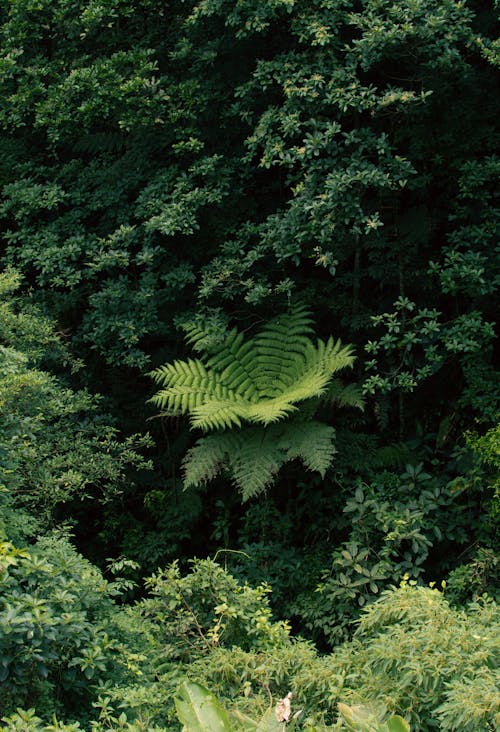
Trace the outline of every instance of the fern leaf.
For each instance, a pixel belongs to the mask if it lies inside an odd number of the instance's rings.
[[[334,428],[316,421],[308,422],[293,422],[289,424],[287,429],[283,434],[280,441],[280,447],[286,451],[287,460],[301,459],[305,467],[312,471],[319,472],[322,478],[331,464],[336,450],[334,446],[335,432]]]
[[[167,386],[149,400],[169,415],[188,414],[210,400],[218,400],[231,401],[235,398],[231,390],[221,384],[216,374],[208,371],[203,363],[199,360],[188,359],[187,361],[176,361],[161,367],[152,372],[152,377],[158,382]]]
[[[203,358],[172,362],[152,372],[154,380],[163,387],[151,400],[168,415],[190,414],[192,427],[207,431],[241,427],[244,422],[263,425],[266,429],[289,418],[299,410],[298,403],[325,397],[334,372],[353,365],[354,359],[352,348],[330,338],[325,342],[319,340],[316,344],[311,340],[312,320],[306,308],[299,307],[269,322],[252,338],[245,340],[243,334],[232,328],[219,345]],[[330,390],[330,398],[349,406],[361,406],[361,397],[354,387],[337,387]],[[307,458],[307,451],[305,447],[302,456],[306,463],[324,473],[328,450],[323,450],[323,458]],[[194,344],[204,343],[205,333],[198,324],[188,327],[188,341]],[[269,458],[268,468],[262,474],[268,476],[277,463]]]
[[[246,418],[247,403],[242,402],[238,402],[233,394],[231,399],[227,398],[222,398],[212,399],[195,407],[191,411],[192,414],[191,423],[193,427],[198,427],[204,430],[217,429],[224,429],[235,425],[241,427],[241,420]]]
[[[253,338],[253,344],[259,369],[259,374],[257,383],[260,394],[264,397],[272,398],[291,385],[297,372],[306,362],[306,353],[311,341],[307,336],[312,332],[312,321],[310,315],[304,307],[298,307],[293,311],[270,322]]]
[[[279,449],[276,442],[265,431],[248,429],[240,434],[239,448],[232,453],[229,458],[229,467],[234,481],[242,495],[242,499],[245,501],[265,491],[273,482],[286,457]]]
[[[336,451],[334,447],[335,429],[319,422],[294,420],[288,422],[276,424],[266,428],[248,428],[233,432],[223,432],[201,438],[187,454],[184,463],[185,476],[184,487],[197,486],[215,478],[225,467],[245,501],[265,491],[274,481],[278,472],[284,463],[299,458],[307,469],[318,472],[323,476],[330,465]]]
[[[244,342],[243,335],[235,330],[230,332],[221,346],[219,352],[211,357],[207,362],[207,367],[217,373],[222,383],[230,389],[243,396],[248,400],[258,400],[258,394],[257,385],[254,379],[256,369],[254,349],[252,340]]]
[[[249,420],[253,422],[259,422],[265,425],[275,422],[298,410],[295,403],[303,400],[321,396],[328,381],[328,375],[320,372],[316,369],[306,373],[287,391],[273,398],[266,399],[250,406],[247,413]]]
[[[329,386],[324,398],[324,401],[329,404],[335,404],[341,407],[354,407],[364,411],[365,402],[362,390],[357,384],[351,384],[345,385],[339,379],[335,379]]]
[[[353,352],[353,347],[350,345],[343,345],[340,340],[335,341],[331,336],[326,343],[318,339],[316,350],[318,362],[325,369],[332,374],[340,370],[353,366],[355,359]]]
[[[209,376],[193,384],[177,385],[161,390],[150,401],[170,415],[187,414],[195,410],[205,403],[209,403],[220,400],[227,401],[234,401],[234,396],[231,392],[220,385],[216,380]]]
[[[150,374],[157,383],[173,386],[188,383],[192,384],[199,379],[207,376],[208,372],[204,365],[200,360],[189,359],[186,361],[181,361],[177,360],[170,364],[163,365],[155,370]]]
[[[298,407],[291,403],[286,394],[282,396],[274,399],[268,399],[261,402],[248,408],[246,417],[249,421],[255,423],[260,423],[266,426],[279,421],[285,418],[291,414],[297,411]]]
[[[228,433],[207,436],[198,440],[194,447],[189,450],[186,455],[183,462],[184,474],[184,488],[195,487],[214,479],[219,473],[227,462],[228,456],[234,450],[235,442],[235,437]]]
[[[195,322],[183,325],[183,329],[186,333],[185,338],[186,342],[196,351],[201,351],[206,352],[206,349],[203,347],[207,334],[206,330],[201,322]]]

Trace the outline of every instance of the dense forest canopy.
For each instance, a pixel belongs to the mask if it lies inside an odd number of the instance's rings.
[[[416,730],[494,730],[500,713],[495,683],[500,449],[497,327],[499,270],[498,157],[498,0],[89,0],[5,0],[0,5],[0,713],[8,730],[105,729],[197,731],[188,720],[205,685],[222,699],[209,708],[232,729],[397,729],[399,714]],[[278,723],[264,711],[291,692],[300,717]]]

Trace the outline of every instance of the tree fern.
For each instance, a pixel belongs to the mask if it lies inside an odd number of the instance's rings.
[[[300,306],[264,325],[256,335],[248,339],[236,329],[231,330],[217,347],[207,345],[206,332],[198,324],[187,327],[187,340],[202,356],[197,359],[178,360],[154,370],[152,377],[163,387],[151,400],[167,415],[190,415],[191,427],[214,432],[199,439],[184,459],[185,487],[195,486],[213,479],[224,470],[228,471],[245,500],[261,492],[271,485],[283,464],[299,458],[307,469],[319,472],[323,476],[333,460],[335,431],[332,427],[311,419],[321,399],[332,405],[363,407],[362,395],[355,385],[345,385],[338,379],[332,380],[333,374],[354,364],[353,348],[333,339],[312,341],[313,328],[309,312]]]
[[[206,431],[239,426],[244,422],[267,425],[285,418],[296,411],[298,402],[323,395],[334,373],[353,364],[354,360],[351,346],[346,346],[331,338],[325,342],[318,340],[315,345],[308,336],[312,329],[310,316],[302,307],[266,324],[256,336],[246,341],[236,329],[231,330],[218,350],[204,359],[194,359],[173,362],[154,371],[151,376],[163,387],[151,400],[167,415],[190,414],[192,426]],[[193,329],[188,335],[192,343],[199,339],[202,331]]]

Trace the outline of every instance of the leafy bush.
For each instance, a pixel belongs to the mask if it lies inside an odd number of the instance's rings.
[[[217,563],[211,560],[193,560],[191,572],[183,578],[177,562],[148,580],[147,585],[153,597],[143,601],[138,607],[142,616],[150,622],[150,633],[154,628],[155,641],[160,644],[168,644],[173,657],[187,663],[217,647],[230,648],[234,646],[246,651],[278,647],[288,641],[288,627],[286,623],[272,622],[267,596],[272,589],[263,584],[255,588],[239,583]]]
[[[404,716],[418,732],[442,731],[491,732],[500,720],[500,697],[498,690],[499,617],[497,604],[486,597],[463,611],[452,608],[440,591],[408,584],[381,593],[380,599],[363,610],[354,639],[321,657],[310,643],[292,639],[283,624],[271,622],[265,587],[254,590],[238,583],[223,569],[211,561],[195,561],[192,572],[183,577],[175,565],[151,580],[153,596],[120,613],[97,612],[96,604],[112,604],[109,587],[95,586],[96,575],[78,584],[90,592],[79,599],[73,587],[78,637],[55,621],[55,639],[45,638],[41,650],[48,655],[56,647],[61,658],[44,660],[49,675],[35,678],[34,667],[20,666],[13,677],[31,684],[24,692],[37,693],[42,706],[45,700],[38,689],[54,681],[55,669],[66,680],[70,671],[85,685],[80,694],[98,691],[91,683],[98,679],[107,680],[94,704],[100,711],[92,729],[176,729],[173,697],[185,677],[212,690],[230,711],[256,720],[291,693],[294,711],[303,710],[294,722],[298,729],[339,729],[338,703],[367,710],[353,717],[368,724],[385,724],[383,714]],[[38,595],[50,609],[52,594],[42,584]],[[21,559],[15,559],[9,582],[19,581]],[[114,629],[106,651],[103,639],[107,627]],[[61,699],[51,708],[67,713]],[[10,697],[19,699],[23,692],[16,686]],[[349,730],[349,715],[343,707],[342,717]],[[67,637],[64,653],[56,644]],[[97,646],[106,659],[93,654]]]
[[[464,501],[452,482],[443,483],[443,476],[435,477],[425,471],[422,463],[415,465],[408,464],[402,474],[382,472],[370,484],[358,481],[352,495],[346,500],[343,511],[347,528],[347,539],[331,553],[331,570],[323,569],[321,579],[314,594],[302,593],[292,605],[293,610],[305,623],[305,627],[317,639],[325,638],[331,646],[352,633],[353,623],[363,606],[372,601],[389,585],[399,583],[403,578],[422,581],[430,553],[446,557],[450,552],[450,548],[470,541],[476,527],[468,499]],[[449,569],[444,560],[434,570],[445,574]]]
[[[2,684],[1,712],[10,714],[17,706],[36,705],[37,711],[46,716],[56,711],[77,719],[95,695],[95,685],[106,678],[120,676],[119,642],[114,637],[113,615],[117,612],[113,600],[119,593],[118,586],[104,580],[100,572],[74,550],[66,538],[53,536],[41,539],[30,549],[17,549],[8,542],[1,542],[0,569],[0,680]]]
[[[208,688],[232,709],[254,718],[264,715],[272,697],[275,702],[293,692],[295,709],[302,709],[300,726],[331,725],[337,721],[337,702],[386,709],[407,718],[413,728],[426,732],[434,729],[476,731],[493,729],[499,712],[499,695],[494,693],[499,645],[497,604],[486,597],[466,610],[452,609],[444,595],[435,589],[414,586],[414,581],[381,593],[380,599],[362,610],[355,638],[323,657],[307,642],[291,638],[282,624],[271,623],[266,592],[239,585],[220,567],[209,561],[196,561],[191,574],[181,577],[177,565],[153,580],[154,596],[139,603],[128,622],[142,627],[151,642],[149,676],[144,678],[144,695],[134,697],[130,689],[117,687],[108,691],[109,703],[114,707],[134,701],[133,714],[149,717],[151,723],[172,725],[173,711],[170,700],[184,675]],[[467,683],[485,692],[471,704],[464,694]]]
[[[379,601],[370,605],[362,615],[353,641],[334,654],[339,667],[344,669],[351,700],[382,700],[389,709],[398,709],[415,728],[424,732],[437,728],[444,731],[478,732],[496,729],[500,720],[500,705],[498,660],[500,648],[500,618],[498,606],[487,597],[463,610],[453,610],[442,594],[435,589],[417,587],[407,584],[396,590],[385,591]]]
[[[0,480],[5,487],[4,501],[16,507],[24,507],[36,516],[40,528],[52,527],[56,521],[67,517],[67,505],[82,503],[90,495],[106,502],[122,490],[132,471],[149,467],[149,463],[141,453],[150,443],[148,438],[139,434],[123,437],[113,424],[113,419],[100,411],[101,399],[85,389],[77,390],[67,387],[71,368],[80,369],[81,365],[72,357],[51,321],[15,294],[20,284],[18,275],[9,271],[0,275]],[[58,374],[64,367],[67,374]]]

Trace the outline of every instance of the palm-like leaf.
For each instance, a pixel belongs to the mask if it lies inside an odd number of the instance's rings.
[[[291,312],[266,324],[257,335],[246,341],[241,333],[233,329],[215,353],[205,355],[205,359],[190,359],[165,365],[153,372],[152,377],[163,387],[151,400],[167,415],[190,414],[192,426],[206,431],[238,426],[245,422],[269,425],[287,417],[297,410],[297,403],[324,394],[334,373],[353,364],[354,360],[352,348],[332,339],[315,343],[308,337],[312,331],[310,314],[303,308],[296,308]],[[198,326],[189,330],[188,339],[195,344],[202,340],[203,332]]]

